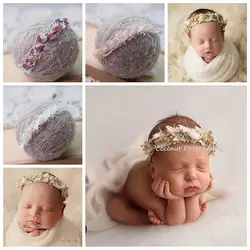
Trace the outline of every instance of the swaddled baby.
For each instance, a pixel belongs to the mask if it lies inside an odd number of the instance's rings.
[[[184,66],[187,73],[193,80],[207,82],[216,81],[223,82],[229,80],[235,74],[239,67],[239,54],[234,44],[229,40],[225,40],[225,29],[227,22],[221,14],[209,9],[198,9],[190,14],[185,24],[185,29],[188,35],[190,41],[190,45],[184,57]]]
[[[188,117],[176,115],[160,120],[151,131],[147,140],[143,145],[147,158],[134,164],[129,172],[121,192],[110,197],[107,203],[107,214],[115,221],[125,224],[136,225],[153,223],[154,224],[179,225],[189,222],[193,222],[199,219],[206,207],[204,199],[204,192],[211,189],[213,180],[210,170],[210,156],[216,149],[216,143],[211,131],[205,131],[195,121]]]
[[[47,172],[41,172],[43,173],[36,174],[32,176],[24,177],[19,181],[18,186],[21,190],[21,194],[18,206],[18,210],[8,229],[6,237],[6,245],[9,246],[81,246],[79,234],[74,226],[64,215],[65,201],[68,196],[68,187],[60,180],[52,174]]]

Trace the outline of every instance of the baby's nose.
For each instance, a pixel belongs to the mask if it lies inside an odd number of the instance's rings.
[[[36,217],[39,217],[39,212],[37,208],[34,208],[30,209],[30,216],[34,217],[32,216]]]
[[[192,181],[197,179],[196,170],[195,169],[191,169],[187,172],[186,176],[186,180],[188,181]]]
[[[206,42],[205,45],[205,49],[207,50],[212,49],[212,44],[210,42]]]

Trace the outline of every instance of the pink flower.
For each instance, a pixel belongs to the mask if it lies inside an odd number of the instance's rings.
[[[58,32],[62,30],[62,26],[56,26],[55,29],[56,32]]]
[[[69,24],[68,19],[67,18],[63,18],[63,23],[64,21],[65,25]]]
[[[48,40],[54,40],[57,36],[57,34],[49,34],[48,36]]]

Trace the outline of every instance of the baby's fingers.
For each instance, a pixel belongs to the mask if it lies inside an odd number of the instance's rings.
[[[170,199],[178,199],[179,197],[171,193],[170,189],[170,185],[168,181],[165,181],[164,190],[164,194],[165,198]]]
[[[162,181],[162,178],[161,177],[157,177],[152,184],[152,188],[155,193],[157,193],[159,189],[160,185]]]

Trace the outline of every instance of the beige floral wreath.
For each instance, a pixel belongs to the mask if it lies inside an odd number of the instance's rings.
[[[150,158],[152,154],[157,148],[164,148],[179,143],[200,143],[202,147],[206,147],[209,152],[209,154],[214,154],[216,147],[217,144],[213,135],[211,131],[205,131],[199,127],[191,128],[185,126],[179,125],[175,127],[169,126],[165,126],[165,130],[161,130],[157,133],[156,133],[147,141],[145,141],[143,145],[141,145],[143,150]]]
[[[224,20],[222,15],[218,13],[209,12],[204,14],[202,13],[198,14],[193,16],[186,21],[185,20],[184,27],[186,32],[189,33],[192,27],[198,24],[209,22],[217,22],[221,27],[222,31],[225,31],[225,28],[227,24],[227,20]]]
[[[67,199],[68,195],[68,186],[67,186],[58,178],[52,174],[48,172],[40,172],[40,173],[30,176],[25,176],[20,179],[17,183],[17,187],[21,189],[26,185],[33,183],[40,182],[47,183],[61,192],[61,196],[62,196],[64,200]]]

